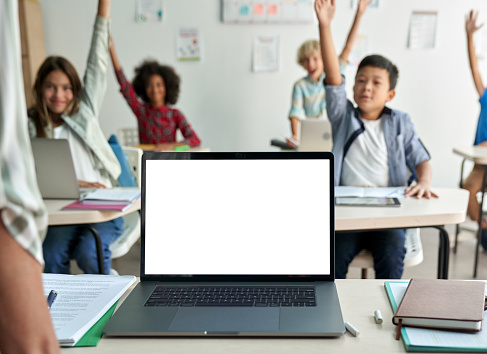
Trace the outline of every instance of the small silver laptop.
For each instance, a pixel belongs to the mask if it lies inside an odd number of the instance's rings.
[[[332,129],[330,121],[327,119],[305,119],[300,121],[300,143],[297,151],[331,151],[333,146],[332,137]]]
[[[62,139],[34,138],[31,142],[35,165],[37,180],[41,194],[44,199],[78,199],[80,196],[80,190],[77,179],[68,140]]]
[[[330,337],[344,335],[345,329],[334,278],[334,221],[333,154],[326,152],[306,152],[298,154],[291,152],[214,153],[208,152],[165,152],[159,153],[144,153],[142,161],[142,187],[141,268],[140,281],[103,329],[106,336],[290,336]],[[301,180],[303,176],[320,176],[320,183],[303,184],[299,194],[293,196],[293,203],[301,207],[289,211],[289,180]]]

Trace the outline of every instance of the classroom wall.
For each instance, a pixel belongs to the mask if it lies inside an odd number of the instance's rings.
[[[152,58],[173,66],[182,78],[182,89],[177,107],[184,113],[201,138],[204,146],[214,151],[276,151],[269,144],[271,138],[282,138],[290,134],[288,115],[293,82],[306,74],[296,63],[296,50],[305,39],[318,38],[317,24],[261,25],[223,24],[220,20],[220,0],[164,0],[165,17],[163,23],[135,23],[135,0],[114,0],[112,4],[112,32],[121,62],[129,79],[133,78],[133,69],[145,58]],[[453,145],[469,145],[473,142],[479,111],[478,96],[475,90],[468,65],[464,24],[464,17],[470,8],[480,9],[480,22],[487,22],[487,0],[446,1],[442,0],[380,0],[380,8],[367,10],[361,25],[359,33],[367,36],[369,53],[379,53],[388,57],[399,67],[400,73],[396,96],[389,106],[409,113],[423,142],[432,156],[433,186],[457,187],[461,159],[452,153]],[[80,74],[84,72],[96,7],[97,0],[39,0],[43,9],[46,55],[64,55],[73,62]],[[101,112],[101,126],[107,137],[121,127],[136,127],[136,120],[118,90],[118,86],[110,65],[107,92]],[[410,50],[406,48],[410,16],[413,10],[438,10],[437,41],[436,48],[427,50]],[[280,35],[280,70],[275,73],[251,73],[252,40],[256,35]],[[179,27],[198,27],[203,41],[203,60],[199,62],[176,62],[176,37]],[[338,6],[333,26],[335,43],[338,51],[342,49],[355,12],[351,7],[351,0],[337,0]],[[351,91],[354,67],[347,69],[347,91]],[[487,60],[481,60],[480,66],[487,84]]]

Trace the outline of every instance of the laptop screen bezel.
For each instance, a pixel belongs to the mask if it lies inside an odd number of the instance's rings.
[[[335,242],[334,177],[334,155],[330,152],[145,152],[142,157],[141,223],[141,252],[140,277],[142,281],[177,282],[295,282],[328,281],[335,281],[335,250],[334,246]],[[329,186],[330,194],[329,202],[330,218],[329,223],[330,231],[330,274],[316,275],[278,275],[274,274],[264,275],[231,275],[226,274],[218,275],[177,275],[145,274],[145,227],[146,205],[146,162],[150,160],[238,160],[240,159],[268,159],[272,160],[277,159],[316,159],[329,160]]]

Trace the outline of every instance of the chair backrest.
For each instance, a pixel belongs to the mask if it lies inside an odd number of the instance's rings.
[[[125,154],[126,155],[131,172],[135,178],[138,187],[141,188],[141,162],[143,151],[142,149],[133,147],[123,146],[122,145],[122,149]]]
[[[139,141],[139,137],[138,128],[121,128],[117,130],[117,137],[121,145],[126,146],[136,146],[140,144]]]

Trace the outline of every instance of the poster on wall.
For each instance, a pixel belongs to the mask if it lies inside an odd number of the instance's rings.
[[[137,0],[136,11],[136,22],[162,22],[163,18],[163,4],[162,0]]]
[[[177,61],[201,61],[201,45],[200,36],[198,28],[180,28],[178,33],[177,42]]]
[[[368,0],[370,1],[369,8],[378,8],[379,6],[379,0]],[[359,1],[360,0],[352,0],[351,3],[351,7],[352,9],[356,9],[358,5]]]
[[[368,44],[368,37],[365,35],[358,35],[357,37],[350,53],[349,59],[349,63],[354,66],[358,66],[361,60],[369,53]]]
[[[254,38],[253,45],[252,70],[254,72],[277,72],[279,69],[279,36],[258,36]]]
[[[436,35],[437,13],[436,11],[427,12],[421,11],[414,11],[411,16],[409,30],[408,49],[431,49],[435,47]]]
[[[222,21],[225,23],[239,23],[243,24],[262,23],[311,23],[314,19],[314,0],[221,0],[221,5]]]

